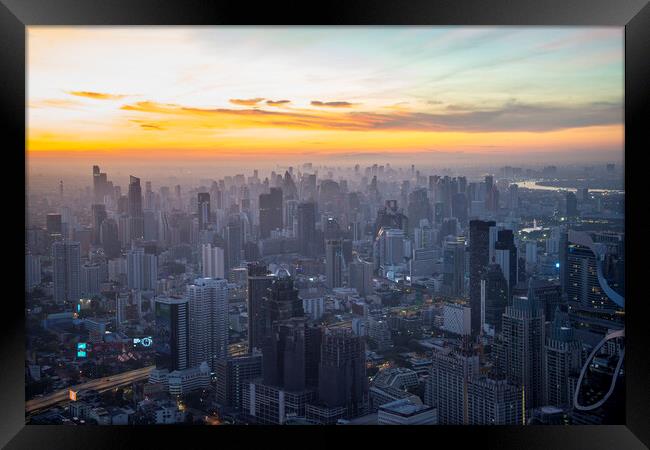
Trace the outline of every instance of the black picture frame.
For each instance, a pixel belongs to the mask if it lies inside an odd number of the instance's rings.
[[[634,186],[640,176],[649,110],[650,50],[650,7],[647,0],[486,0],[404,1],[372,0],[290,4],[195,0],[175,1],[141,0],[0,0],[0,86],[5,176],[17,174],[17,180],[3,183],[7,230],[3,241],[10,243],[6,254],[0,314],[2,339],[0,346],[0,444],[9,448],[133,448],[137,445],[170,446],[226,445],[225,440],[242,444],[253,436],[269,443],[292,443],[297,446],[344,445],[352,435],[363,439],[363,445],[404,445],[424,438],[428,445],[456,445],[468,442],[487,447],[540,449],[555,448],[643,448],[650,445],[650,392],[647,385],[650,377],[647,349],[650,345],[646,324],[649,313],[642,278],[647,266],[643,242],[642,201],[643,186]],[[239,427],[106,427],[24,426],[24,309],[20,277],[24,276],[18,228],[25,225],[13,217],[25,205],[11,188],[15,182],[17,189],[25,173],[26,25],[190,25],[194,24],[326,25],[584,25],[625,27],[625,125],[626,255],[633,260],[626,272],[627,307],[626,424],[619,426],[533,426],[459,427],[441,426],[423,429],[404,427],[250,427],[243,430]],[[303,436],[283,436],[284,432]]]

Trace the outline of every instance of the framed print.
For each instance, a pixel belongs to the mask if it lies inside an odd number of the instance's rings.
[[[3,431],[7,448],[134,447],[141,444],[186,445],[189,437],[243,442],[254,437],[331,445],[351,437],[405,445],[415,438],[513,448],[645,448],[649,440],[645,318],[648,314],[641,280],[642,226],[639,179],[648,105],[648,2],[469,2],[335,2],[312,9],[268,5],[258,9],[227,2],[54,2],[2,0],[2,91],[8,172],[24,175],[25,203],[5,210],[24,210],[24,224],[8,219],[24,236],[24,264],[11,264],[6,293],[18,290],[14,279],[24,278],[23,302],[8,294],[3,315]]]

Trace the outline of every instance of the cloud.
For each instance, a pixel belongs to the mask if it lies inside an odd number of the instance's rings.
[[[314,106],[323,107],[344,108],[351,107],[355,105],[355,104],[345,101],[334,101],[330,102],[316,101],[311,101],[311,105]]]
[[[292,101],[288,100],[276,100],[278,101],[271,100],[267,100],[266,103],[267,105],[272,106],[282,106],[290,103]]]
[[[29,101],[29,108],[52,108],[75,109],[79,109],[83,106],[82,102],[76,100],[70,99],[42,99],[42,100]]]
[[[487,109],[464,104],[464,109],[435,113],[406,110],[392,110],[388,112],[338,111],[310,111],[304,110],[272,111],[255,108],[241,109],[218,108],[212,109],[188,107],[174,104],[161,104],[154,102],[140,102],[122,106],[123,110],[157,114],[174,115],[198,126],[214,128],[243,128],[264,127],[333,130],[361,131],[384,130],[407,131],[501,132],[543,132],[571,128],[617,124],[623,123],[623,108],[619,102],[596,102],[579,105],[549,104],[545,103],[531,104],[510,101],[500,106]],[[153,119],[148,119],[146,123],[152,123]]]
[[[88,91],[65,91],[69,94],[75,96],[88,98],[100,100],[116,100],[124,98],[130,96],[123,94],[113,94],[96,92]]]
[[[254,98],[250,99],[230,99],[229,102],[236,105],[247,106],[252,106],[256,105],[265,99],[263,98]]]

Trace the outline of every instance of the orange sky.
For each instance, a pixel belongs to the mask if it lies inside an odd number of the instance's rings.
[[[302,155],[334,157],[347,154],[463,152],[502,155],[544,151],[558,154],[595,151],[621,154],[623,146],[623,99],[622,28],[574,28],[358,27],[343,30],[330,27],[257,29],[232,27],[71,28],[63,27],[28,27],[28,115],[27,154],[31,161],[61,161],[90,157],[126,160],[132,157],[158,159],[218,158],[235,160],[244,156],[272,161]]]

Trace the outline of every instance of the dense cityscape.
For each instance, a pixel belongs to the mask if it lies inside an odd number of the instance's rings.
[[[623,167],[618,163],[453,168],[379,162],[372,164],[299,163],[244,169],[222,176],[149,176],[116,174],[95,164],[79,176],[30,174],[26,197],[25,307],[27,334],[25,362],[26,420],[30,424],[382,425],[624,424],[623,338],[601,341],[624,330],[625,251]]]

